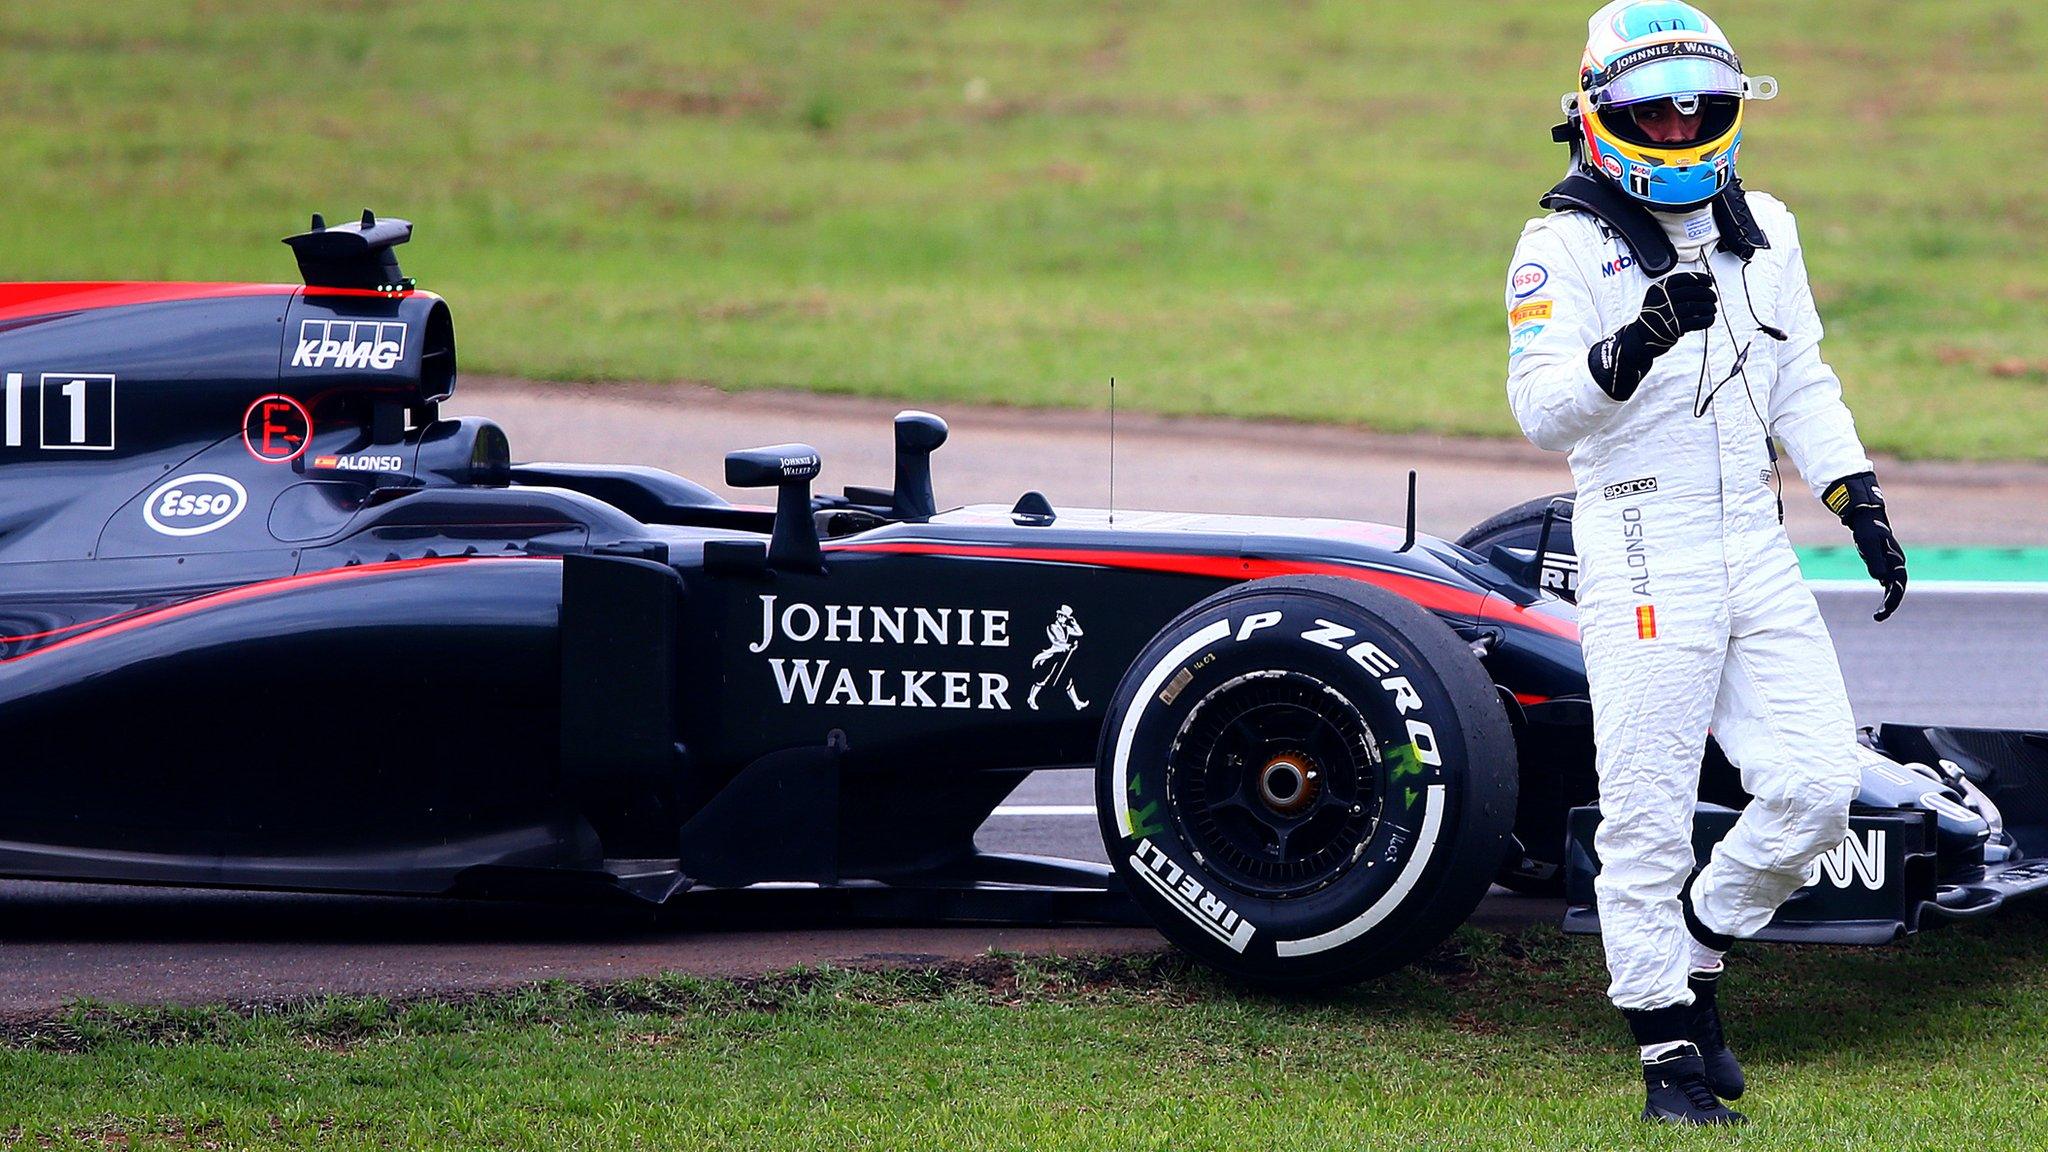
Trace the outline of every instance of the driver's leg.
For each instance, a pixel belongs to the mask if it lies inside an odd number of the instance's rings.
[[[1639,618],[1634,597],[1614,594],[1585,604],[1580,617],[1593,705],[1601,822],[1594,839],[1601,865],[1595,887],[1613,1003],[1628,1012],[1688,1005],[1687,940],[1679,896],[1695,867],[1691,831],[1699,772],[1727,640],[1727,611],[1717,600],[1672,598],[1658,605],[1654,617]]]
[[[1848,831],[1848,809],[1862,780],[1854,724],[1836,655],[1812,595],[1789,565],[1759,612],[1737,612],[1714,720],[1714,733],[1753,799],[1728,835],[1721,840],[1692,889],[1695,912],[1709,931],[1738,939],[1764,928],[1781,903],[1803,885],[1812,860],[1840,843]]]

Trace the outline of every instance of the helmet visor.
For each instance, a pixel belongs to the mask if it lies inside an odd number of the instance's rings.
[[[1620,107],[1598,107],[1591,113],[1610,134],[1637,147],[1654,150],[1687,149],[1703,146],[1730,133],[1736,125],[1742,105],[1740,97],[1716,94],[1698,97],[1696,107],[1690,111],[1679,109],[1671,96],[1639,101]],[[1680,95],[1676,100],[1689,102],[1692,98]]]
[[[1601,107],[1616,107],[1647,100],[1690,95],[1727,95],[1741,97],[1744,93],[1744,80],[1740,71],[1720,61],[1692,56],[1654,61],[1631,69],[1591,93],[1594,104]]]

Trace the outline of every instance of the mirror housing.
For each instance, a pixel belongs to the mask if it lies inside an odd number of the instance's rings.
[[[930,464],[930,455],[947,441],[949,430],[945,421],[937,415],[917,410],[905,410],[896,416],[894,422],[895,470],[891,516],[900,520],[925,520],[936,514],[936,506]]]
[[[801,483],[806,485],[819,474],[821,463],[817,449],[801,444],[783,444],[731,452],[725,457],[726,484],[739,488],[781,487],[786,483]]]
[[[776,510],[767,557],[770,567],[816,571],[822,567],[822,555],[816,526],[811,514],[811,483],[821,470],[821,458],[815,447],[792,443],[735,451],[725,457],[726,484],[738,488],[774,487],[777,491]]]

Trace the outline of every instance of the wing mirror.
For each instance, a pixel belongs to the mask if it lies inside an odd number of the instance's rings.
[[[930,455],[947,441],[949,429],[945,421],[937,415],[917,410],[907,410],[896,415],[894,423],[895,467],[891,516],[900,520],[925,520],[936,514],[936,507],[930,464]]]
[[[738,488],[777,488],[776,510],[767,557],[771,567],[816,570],[822,566],[819,538],[811,513],[811,483],[821,469],[821,457],[815,448],[802,444],[784,444],[731,452],[725,457],[726,484]]]

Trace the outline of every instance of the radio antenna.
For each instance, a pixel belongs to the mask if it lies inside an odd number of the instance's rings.
[[[1397,552],[1406,552],[1412,549],[1416,542],[1416,512],[1417,472],[1412,469],[1408,473],[1406,525],[1404,542]]]
[[[1115,505],[1116,445],[1116,410],[1115,381],[1113,375],[1109,379],[1109,422],[1110,432],[1109,455],[1109,496],[1108,521],[1110,526],[1114,527]]]

